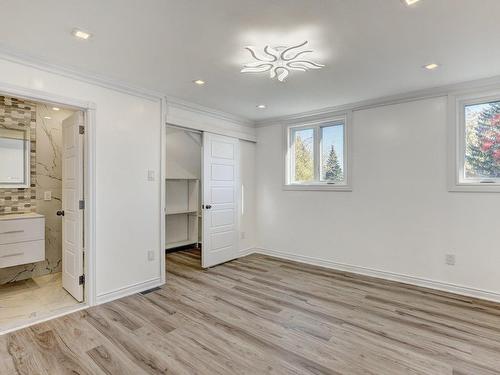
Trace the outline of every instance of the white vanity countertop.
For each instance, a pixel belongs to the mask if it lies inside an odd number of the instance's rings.
[[[32,212],[34,213],[11,214],[1,214],[0,217],[0,221],[5,220],[13,220],[35,218],[42,218],[45,216],[40,214]]]

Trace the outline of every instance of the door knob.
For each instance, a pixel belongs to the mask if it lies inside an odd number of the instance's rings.
[[[210,205],[205,205],[206,210],[207,209],[211,209],[213,207]]]
[[[62,210],[58,210],[56,213],[57,216],[64,216],[65,214],[66,213]]]

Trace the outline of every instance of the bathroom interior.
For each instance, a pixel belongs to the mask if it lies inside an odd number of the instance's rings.
[[[76,110],[42,103],[37,103],[0,95],[0,333],[14,327],[53,316],[79,305],[77,300],[63,288],[62,275],[63,258],[62,253],[62,190],[63,179],[62,166],[63,140],[62,131],[63,121],[71,116]]]

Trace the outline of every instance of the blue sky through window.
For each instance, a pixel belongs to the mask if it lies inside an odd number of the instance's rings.
[[[331,146],[333,145],[337,155],[340,164],[343,169],[344,155],[343,149],[344,143],[343,135],[344,129],[344,124],[337,124],[339,125],[328,126],[322,128],[322,152],[323,160],[327,161],[326,160],[330,151]]]

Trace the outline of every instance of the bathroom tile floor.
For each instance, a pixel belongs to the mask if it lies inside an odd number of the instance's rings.
[[[0,333],[11,328],[26,324],[56,315],[70,309],[78,306],[79,304],[62,286],[62,273],[55,273],[34,278],[12,283],[6,284],[0,286]]]

